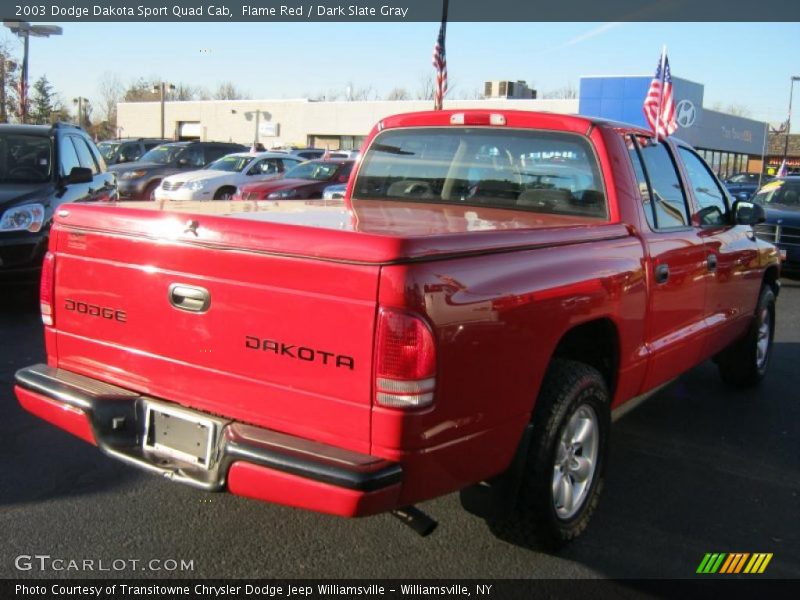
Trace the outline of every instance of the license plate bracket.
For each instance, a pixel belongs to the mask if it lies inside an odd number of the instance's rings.
[[[145,404],[145,426],[143,438],[143,450],[158,456],[172,458],[207,470],[213,467],[218,437],[224,422],[202,414],[167,404],[147,400]]]

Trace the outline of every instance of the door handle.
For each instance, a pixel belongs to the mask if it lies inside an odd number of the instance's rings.
[[[182,284],[174,283],[170,285],[168,295],[171,305],[176,308],[182,310],[199,313],[206,312],[210,305],[210,293],[204,288]]]
[[[662,284],[667,282],[669,278],[669,266],[666,264],[661,264],[656,266],[655,271],[655,280],[657,284]]]
[[[707,264],[708,270],[713,272],[716,271],[718,262],[717,256],[714,254],[709,254],[707,258]]]

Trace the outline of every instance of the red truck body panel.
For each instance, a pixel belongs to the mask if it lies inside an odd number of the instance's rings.
[[[272,202],[213,203],[188,209],[144,204],[139,207],[66,205],[56,218],[50,238],[55,261],[54,325],[46,327],[48,365],[211,415],[366,455],[402,466],[402,480],[377,489],[351,489],[238,459],[230,463],[226,485],[233,493],[349,517],[372,514],[447,493],[489,478],[507,469],[536,407],[536,398],[546,371],[565,336],[583,326],[600,324],[611,336],[613,374],[609,377],[613,408],[673,378],[740,338],[750,323],[764,272],[777,264],[774,248],[746,237],[746,227],[692,228],[666,235],[648,228],[637,180],[622,136],[639,130],[572,116],[505,111],[439,111],[384,118],[364,144],[367,153],[376,135],[391,128],[448,127],[463,114],[468,124],[488,126],[489,113],[502,113],[507,128],[565,131],[588,138],[599,163],[608,208],[607,219],[475,206],[353,198],[355,171],[343,204]],[[395,309],[422,319],[433,333],[436,351],[434,404],[415,410],[400,410],[375,403],[378,309]],[[20,402],[32,412],[92,442],[94,438],[84,416],[73,410],[64,413],[19,387]],[[174,284],[207,290],[211,306],[200,312],[177,311],[169,296]],[[669,264],[671,275],[666,285],[655,285],[654,273],[660,264]],[[709,252],[719,257],[716,272],[706,268]]]

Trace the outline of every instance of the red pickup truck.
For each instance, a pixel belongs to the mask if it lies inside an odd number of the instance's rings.
[[[627,407],[704,360],[714,357],[726,382],[741,386],[755,385],[768,367],[780,281],[777,249],[753,236],[752,225],[763,219],[763,209],[749,202],[733,201],[696,152],[679,141],[657,142],[641,128],[582,117],[514,111],[468,111],[408,113],[380,120],[369,137],[342,204],[254,202],[208,203],[188,213],[143,206],[66,205],[56,214],[40,287],[48,361],[17,372],[16,393],[24,408],[130,464],[193,486],[349,517],[392,511],[423,532],[432,524],[412,504],[458,490],[466,507],[485,516],[493,531],[507,538],[556,546],[582,533],[596,506],[603,480],[612,411]]]

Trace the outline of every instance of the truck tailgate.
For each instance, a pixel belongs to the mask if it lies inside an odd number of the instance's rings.
[[[200,236],[178,229],[167,235],[167,216],[153,211],[127,211],[123,221],[115,220],[113,210],[103,215],[108,227],[100,227],[91,209],[76,207],[54,227],[55,273],[54,334],[57,356],[49,356],[50,364],[227,418],[363,451],[369,449],[372,355],[379,266],[272,253],[261,247],[224,247],[200,243],[204,239],[222,239],[217,221],[210,220]],[[159,235],[142,235],[148,229]],[[201,307],[207,294],[208,307]]]

